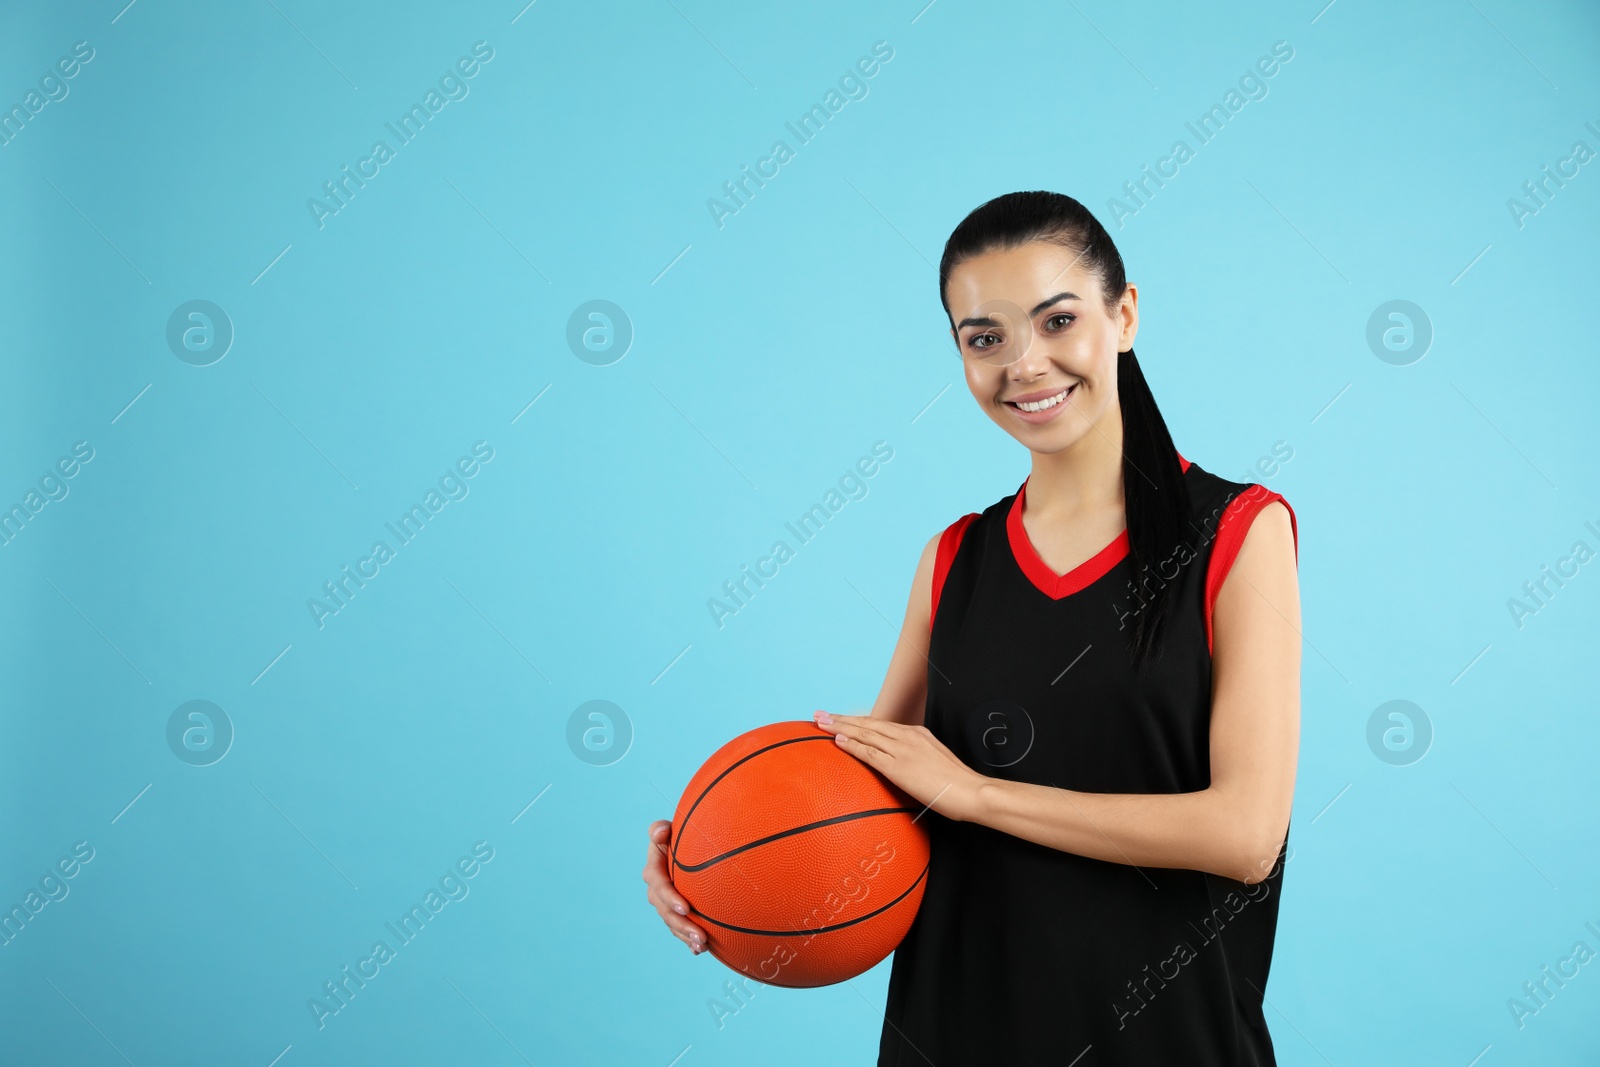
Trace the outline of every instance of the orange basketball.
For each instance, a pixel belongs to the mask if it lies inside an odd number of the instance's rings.
[[[922,899],[930,855],[928,836],[918,817],[923,807],[866,765],[839,749],[832,736],[807,720],[766,724],[737,737],[715,752],[689,782],[675,811],[669,843],[671,877],[709,937],[709,951],[725,964],[768,985],[812,987],[841,982],[866,971],[890,954],[907,933]]]

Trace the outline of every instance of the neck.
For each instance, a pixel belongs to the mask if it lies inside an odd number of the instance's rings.
[[[1032,453],[1032,463],[1024,504],[1027,513],[1060,516],[1080,516],[1107,510],[1121,510],[1124,506],[1123,467],[1123,426],[1119,405],[1113,401],[1099,422],[1091,425],[1086,433],[1070,446],[1055,453]]]

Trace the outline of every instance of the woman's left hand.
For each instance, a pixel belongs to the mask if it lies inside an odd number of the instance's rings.
[[[976,810],[979,790],[987,778],[966,765],[924,726],[899,723],[867,716],[837,715],[820,710],[814,713],[816,725],[834,735],[840,748],[864,762],[920,803],[957,822],[970,820]]]

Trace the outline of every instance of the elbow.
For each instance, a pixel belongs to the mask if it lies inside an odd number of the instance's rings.
[[[1225,828],[1216,839],[1223,842],[1221,860],[1215,873],[1252,886],[1273,876],[1283,858],[1283,847],[1288,836],[1288,814],[1258,813],[1259,801],[1229,804],[1220,815]]]
[[[1228,876],[1248,885],[1253,885],[1265,880],[1274,874],[1282,861],[1286,839],[1286,826],[1278,825],[1264,829],[1256,828],[1243,832],[1238,836],[1233,854],[1232,873]]]

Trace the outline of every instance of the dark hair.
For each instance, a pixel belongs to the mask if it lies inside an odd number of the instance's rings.
[[[1170,557],[1190,526],[1190,498],[1171,436],[1131,347],[1118,356],[1118,396],[1123,425],[1123,482],[1131,564],[1138,583],[1131,592],[1137,605],[1131,653],[1138,664],[1160,651],[1162,627],[1170,603],[1166,595],[1168,584],[1152,573],[1157,562]],[[991,251],[1011,249],[1033,241],[1050,241],[1073,251],[1089,273],[1098,277],[1107,310],[1114,313],[1125,291],[1126,279],[1123,260],[1103,225],[1077,200],[1053,191],[1012,192],[989,200],[967,215],[948,238],[939,267],[940,298],[954,329],[946,292],[952,271],[965,260]]]

